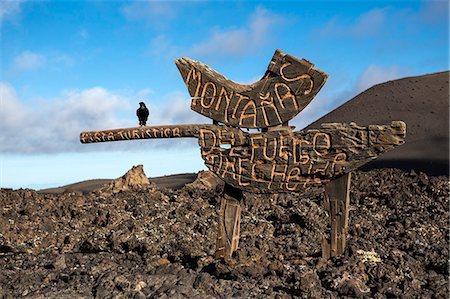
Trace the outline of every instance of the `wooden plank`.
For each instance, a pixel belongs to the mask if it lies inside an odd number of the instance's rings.
[[[331,256],[330,249],[330,245],[326,237],[322,237],[321,242],[322,254],[322,258],[325,259],[329,259]]]
[[[218,228],[216,243],[216,249],[215,258],[228,260],[227,259],[231,258],[233,253],[238,249],[240,233],[240,227],[241,209],[240,202],[242,199],[242,192],[239,190],[232,187],[233,186],[226,185],[223,198],[222,197],[221,206],[219,217]]]
[[[357,168],[365,163],[374,159],[383,152],[393,148],[403,142],[406,130],[401,122],[394,122],[390,125],[384,126],[378,126],[379,134],[389,136],[392,143],[379,144],[369,143],[367,131],[367,127],[360,127],[354,124],[325,124],[323,129],[294,132],[288,128],[256,134],[250,134],[244,133],[243,143],[228,141],[230,145],[229,150],[222,147],[223,142],[221,135],[229,127],[225,128],[213,138],[218,143],[207,148],[202,148],[202,156],[208,168],[229,184],[249,192],[266,192],[273,193],[298,191],[314,185],[325,184],[334,179]]]
[[[336,178],[355,169],[400,144],[404,141],[406,130],[404,122],[393,122],[389,125],[364,127],[360,127],[355,124],[326,124],[320,129],[293,132],[290,127],[281,127],[256,134],[250,134],[239,129],[223,125],[206,124],[202,125],[184,125],[144,127],[110,130],[83,132],[79,135],[82,143],[88,143],[142,139],[190,137],[198,138],[198,142],[201,149],[201,155],[207,167],[228,184],[236,188],[251,192],[263,192],[272,193],[300,191],[314,185],[326,184]]]
[[[350,188],[351,174],[349,173],[332,181],[325,186],[325,196],[326,198],[324,206],[326,208],[329,215],[329,221],[331,229],[329,240],[325,237],[322,241],[322,248],[323,254],[321,255],[325,258],[342,255],[345,251],[346,239],[348,228],[348,223],[350,200]]]
[[[263,128],[281,125],[287,122],[305,108],[320,90],[328,77],[324,72],[314,69],[314,65],[306,60],[295,57],[277,50],[274,54],[262,79],[252,84],[244,85],[233,82],[203,63],[187,58],[176,59],[176,64],[192,98],[191,109],[218,122],[232,126],[251,128]]]
[[[337,252],[337,236],[338,232],[337,221],[336,208],[337,202],[331,198],[330,203],[330,223],[331,227],[330,244],[330,248],[331,256],[336,256]]]
[[[345,244],[342,244],[343,236],[345,239],[345,231],[342,225],[343,220],[340,213],[339,212],[337,216],[336,214],[336,224],[337,228],[336,235],[336,253],[342,254],[344,250],[345,246]]]
[[[342,254],[345,250],[350,200],[349,194],[351,171],[376,158],[383,153],[403,143],[406,133],[406,124],[400,121],[394,121],[389,125],[371,125],[363,128],[355,124],[332,123],[324,124],[318,129],[293,132],[287,123],[308,105],[325,83],[327,76],[324,72],[314,69],[314,65],[305,59],[301,60],[277,50],[273,56],[265,74],[261,80],[249,85],[236,84],[202,63],[186,58],[177,59],[176,64],[192,98],[191,109],[212,119],[213,124],[198,124],[155,126],[80,132],[81,143],[91,143],[145,139],[190,137],[197,138],[205,164],[208,168],[225,182],[225,193],[221,203],[216,244],[216,257],[226,259],[230,258],[239,245],[242,190],[258,193],[296,192],[314,185],[325,185],[325,196],[324,207],[329,214],[330,236],[322,239],[322,257],[328,258]],[[244,133],[240,128],[260,128],[262,133],[254,134]]]
[[[225,208],[226,204],[226,200],[222,197],[221,204],[220,213],[218,219],[218,228],[217,233],[216,246],[215,257],[219,259],[220,258],[224,258],[226,255],[227,250],[226,249],[227,242],[226,241],[226,237],[225,228],[223,220],[225,216],[224,215]]]
[[[221,126],[205,124],[188,124],[184,125],[173,125],[151,126],[144,126],[128,128],[92,131],[85,131],[80,133],[80,143],[86,143],[110,142],[117,141],[126,141],[144,139],[154,139],[177,138],[189,137],[200,138],[205,142],[203,146],[207,146],[210,143],[215,147],[218,141],[213,140],[222,128]],[[240,129],[227,127],[226,131],[239,143],[240,140],[245,139],[244,133]],[[207,142],[210,138],[212,142]],[[222,141],[225,141],[225,136]]]

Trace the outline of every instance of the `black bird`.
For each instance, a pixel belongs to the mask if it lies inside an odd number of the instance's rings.
[[[144,102],[139,102],[140,106],[137,110],[136,113],[138,117],[139,121],[139,125],[141,126],[145,126],[149,115],[149,111]]]

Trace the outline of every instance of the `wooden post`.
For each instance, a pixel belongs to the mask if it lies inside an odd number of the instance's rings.
[[[239,241],[240,231],[240,224],[241,208],[240,203],[242,199],[242,191],[231,186],[232,185],[225,184],[224,195],[221,202],[221,206],[219,218],[215,257],[218,259],[224,259],[226,260],[232,257],[233,252],[237,250]]]
[[[323,237],[322,242],[322,258],[327,259],[344,254],[346,242],[346,237],[348,229],[348,224],[350,200],[350,191],[351,173],[349,173],[332,181],[325,185],[325,198],[324,207],[327,211],[329,215],[331,231],[330,234],[330,238]]]

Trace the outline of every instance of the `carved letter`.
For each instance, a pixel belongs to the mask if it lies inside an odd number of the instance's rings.
[[[206,154],[203,150],[202,153],[201,153],[205,161],[205,164],[209,164],[217,174],[222,167],[222,155],[207,153]],[[217,159],[218,163],[216,161]]]
[[[289,138],[286,138],[282,135],[280,135],[280,140],[279,153],[279,157],[284,158],[282,157],[287,156],[285,157],[286,161],[289,157],[289,155],[292,155],[292,153],[288,151],[285,151],[285,149],[289,149],[289,146],[286,146],[283,141],[285,140],[289,140]]]
[[[292,93],[288,85],[280,82],[275,84],[275,93],[279,101],[280,105],[284,110],[285,108],[284,104],[283,102],[287,100],[292,100],[293,103],[297,111],[299,109],[298,106],[295,96]],[[282,97],[280,94],[280,90],[281,88],[286,90]]]
[[[316,154],[320,156],[326,155],[331,147],[331,142],[330,135],[326,133],[320,132],[318,132],[314,135],[313,140],[313,148]]]
[[[307,150],[302,149],[302,142],[308,145],[312,144],[310,142],[301,138],[300,139],[294,138],[293,142],[293,147],[294,163],[299,163],[304,165],[305,164],[309,162],[310,158]]]
[[[231,161],[227,159],[225,165],[225,167],[221,175],[223,179],[226,173],[230,174],[232,174],[233,179],[236,179],[236,171],[235,166],[236,162],[233,158],[233,161]],[[228,171],[228,169],[230,169],[233,171]]]
[[[220,105],[223,97],[225,98],[226,106],[225,104],[224,115],[224,121],[227,122],[228,122],[228,113],[229,105],[233,97],[234,93],[234,91],[233,91],[228,95],[226,90],[225,87],[222,87],[220,93],[219,92],[219,97],[215,107],[216,110],[219,110]]]
[[[274,103],[273,98],[270,94],[270,92],[266,92],[268,93],[263,97],[260,97],[261,101],[261,110],[262,110],[265,123],[266,126],[270,126],[271,124],[269,121],[267,114],[266,108],[269,107],[273,109],[273,111],[274,111],[279,123],[283,122],[282,121],[278,111]]]
[[[244,182],[242,179],[243,177],[247,177],[247,176],[250,171],[249,169],[245,169],[243,166],[243,162],[247,162],[247,165],[249,161],[248,159],[244,159],[238,158],[239,176],[238,184],[241,186],[246,186],[250,185],[250,181],[248,181]],[[245,170],[247,171],[244,171]]]
[[[255,161],[255,155],[256,149],[265,147],[264,146],[263,143],[264,137],[263,139],[262,135],[250,135],[251,143],[251,147],[252,151],[251,160],[252,162]],[[261,143],[256,143],[259,142]],[[257,155],[259,156],[258,153]]]
[[[256,127],[256,108],[255,103],[251,100],[244,106],[243,111],[240,117],[239,124],[241,125],[243,124],[243,120],[249,118],[253,118],[252,126],[255,127]],[[251,110],[250,111],[247,115],[247,110]]]
[[[173,131],[173,136],[176,137],[181,137],[180,133],[180,129],[178,128],[174,128]]]
[[[268,187],[270,189],[272,184],[274,181],[276,176],[280,176],[281,178],[281,180],[278,180],[282,183],[285,179],[286,175],[287,165],[281,165],[273,164],[271,175],[271,180]],[[278,171],[277,168],[277,166],[281,166],[283,169],[282,171]]]
[[[189,84],[191,79],[196,80],[197,80],[197,84],[195,93],[192,100],[192,105],[197,105],[197,98],[198,98],[201,85],[201,78],[202,74],[200,71],[196,71],[194,67],[191,67],[191,68],[187,76],[186,81],[185,81],[189,91],[190,91]]]
[[[294,191],[298,186],[299,184],[298,182],[301,175],[301,171],[300,168],[296,167],[293,167],[288,173],[286,187],[286,189],[290,191]],[[293,180],[297,183],[294,183],[293,187],[290,186],[290,181]]]
[[[207,150],[208,150],[207,153],[211,152],[217,145],[217,138],[215,132],[209,129],[202,129],[204,128],[200,129],[200,140],[202,149]]]
[[[99,132],[95,132],[94,135],[94,139],[96,142],[100,142],[101,140],[99,136]]]
[[[257,176],[257,174],[260,172],[255,168],[259,165],[263,163],[259,161],[256,161],[252,163],[252,171],[251,176],[253,181],[258,182],[267,182],[264,177],[262,178]]]
[[[123,133],[125,133],[123,131],[119,131],[118,134],[121,138],[121,140],[124,140],[125,138]]]
[[[341,153],[337,153],[333,161],[332,166],[332,171],[334,175],[337,175],[345,173],[345,165],[347,157],[346,153],[342,152]]]
[[[285,81],[290,82],[294,82],[301,79],[305,79],[303,81],[298,88],[297,87],[296,93],[299,92],[299,88],[302,86],[307,79],[309,82],[309,87],[306,89],[305,89],[303,93],[304,95],[308,95],[313,89],[314,84],[309,74],[302,74],[292,78],[288,78],[284,73],[284,69],[292,64],[289,62],[286,63],[281,66],[280,71],[281,76]]]
[[[238,96],[239,96],[238,102],[237,102],[235,107],[234,109],[231,117],[234,119],[236,118],[236,114],[243,99],[244,101],[244,99],[248,100],[249,98],[245,96],[240,94],[235,94]]]
[[[139,134],[139,130],[136,129],[132,131],[132,135],[133,139],[138,139],[140,138]]]
[[[318,167],[314,169],[314,174],[319,174],[323,176],[326,176],[326,172],[328,167],[330,163],[328,160],[325,165],[325,166],[322,167],[324,168],[320,168]],[[316,163],[315,165],[317,165]]]
[[[272,161],[276,158],[277,150],[277,139],[275,136],[273,139],[272,146],[269,145],[272,143],[269,143],[269,138],[264,138],[264,149],[263,151],[265,159]],[[268,153],[268,148],[272,148],[272,156],[268,156],[267,151]]]
[[[202,93],[201,96],[201,106],[204,108],[208,109],[212,106],[216,96],[216,87],[214,83],[212,82],[207,82],[203,87]],[[208,94],[208,86],[211,86],[212,88],[212,96],[209,92]],[[209,99],[210,100],[208,104],[205,104],[205,99]]]

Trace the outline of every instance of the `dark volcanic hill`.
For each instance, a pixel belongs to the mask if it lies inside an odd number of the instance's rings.
[[[394,120],[403,120],[407,125],[407,135],[405,144],[396,148],[380,157],[375,161],[366,165],[363,169],[370,169],[388,167],[394,167],[409,171],[411,169],[423,171],[431,175],[441,175],[448,174],[449,168],[449,71],[425,75],[405,78],[375,85],[313,123],[306,128],[319,128],[321,123],[332,122],[355,122],[359,125],[380,124],[388,124]]]
[[[84,193],[88,193],[95,190],[100,188],[104,185],[110,183],[113,179],[93,179],[58,187],[39,190],[40,193],[51,194],[61,194],[65,192],[78,191]],[[177,190],[181,188],[185,185],[192,182],[196,179],[197,175],[193,173],[185,173],[183,174],[178,174],[167,176],[149,178],[150,181],[156,185],[161,188],[168,188]]]

